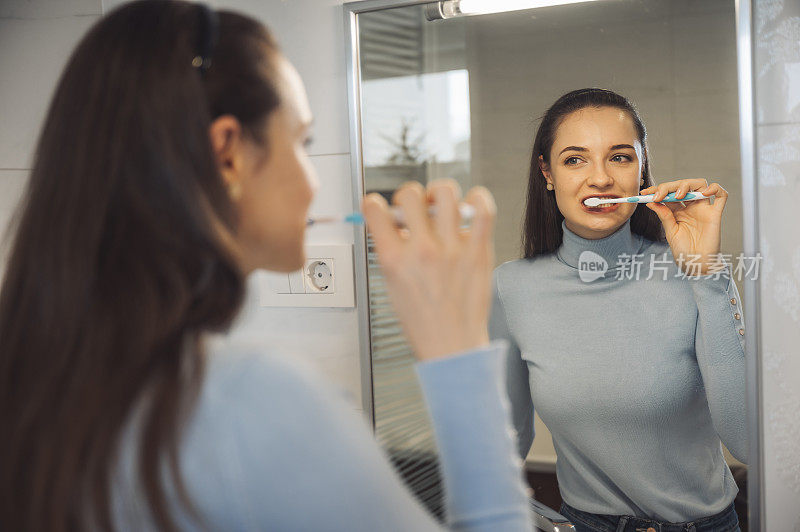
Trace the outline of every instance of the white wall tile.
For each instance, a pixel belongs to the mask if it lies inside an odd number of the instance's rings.
[[[276,38],[283,52],[296,68],[303,79],[314,118],[313,136],[314,141],[309,150],[311,155],[350,154],[345,64],[344,18],[340,0],[274,0],[270,1],[254,0],[211,0],[207,3],[215,8],[240,11],[257,19],[266,25]],[[104,14],[128,0],[103,0]]]
[[[349,155],[317,156],[312,156],[311,160],[316,172],[320,186],[309,209],[309,216],[341,215],[350,213],[357,207],[353,206],[350,157]],[[307,242],[311,244],[330,244],[337,243],[352,244],[354,240],[353,226],[341,223],[333,224],[322,224],[309,228],[306,235]]]
[[[0,281],[4,276],[8,254],[10,253],[13,236],[13,228],[10,223],[16,212],[16,208],[22,195],[29,172],[26,170],[0,170]]]
[[[7,242],[10,235],[5,234],[10,220],[20,199],[29,174],[27,170],[0,170],[0,250]]]
[[[56,18],[26,19],[0,18],[0,104],[0,168],[21,169],[29,168],[42,123],[58,80],[72,50],[88,29],[99,17],[94,15]]]
[[[737,89],[737,58],[735,28],[736,24],[732,1],[703,1],[692,3],[716,5],[717,10],[711,13],[701,14],[684,11],[676,11],[678,23],[674,25],[672,40],[672,62],[679,67],[673,69],[674,90],[678,93],[718,92],[721,86],[735,93]]]
[[[3,0],[0,4],[0,18],[27,19],[44,19],[83,16],[101,15],[101,0]]]
[[[102,13],[105,15],[117,8],[124,4],[129,2],[131,0],[101,0]]]
[[[313,129],[314,142],[308,151],[313,155],[350,153],[345,67],[345,51],[343,12],[340,0],[299,0],[266,2],[258,0],[216,0],[210,3],[219,8],[240,10],[258,19],[270,28],[284,53],[297,69],[304,81],[315,122]]]

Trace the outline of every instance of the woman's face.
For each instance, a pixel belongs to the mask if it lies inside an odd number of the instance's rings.
[[[226,147],[216,150],[220,160],[222,176],[230,190],[238,185],[241,191],[232,197],[238,212],[238,225],[233,244],[242,269],[246,274],[257,268],[279,271],[293,271],[302,268],[305,259],[304,239],[309,207],[318,184],[315,172],[306,153],[312,116],[302,81],[293,66],[280,54],[272,59],[281,104],[268,119],[264,132],[266,147],[240,135],[241,131],[233,135],[234,140],[227,142],[224,137],[239,127],[235,117],[219,117],[212,126],[211,133],[215,145],[220,144]]]
[[[553,184],[557,205],[564,218],[567,228],[579,236],[589,239],[603,238],[613,233],[630,218],[637,204],[622,203],[603,208],[589,208],[582,203],[586,198],[595,196],[610,197],[621,197],[638,195],[642,170],[643,148],[638,138],[633,121],[627,112],[611,107],[579,109],[566,116],[556,130],[555,140],[551,149],[549,166],[540,159],[540,164],[546,180]]]

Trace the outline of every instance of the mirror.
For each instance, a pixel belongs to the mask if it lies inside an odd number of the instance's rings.
[[[645,126],[652,181],[656,183],[699,177],[718,183],[729,193],[722,220],[721,251],[736,268],[732,277],[742,299],[744,275],[757,275],[758,259],[743,257],[743,214],[737,50],[737,13],[735,0],[601,0],[486,15],[430,20],[430,12],[422,2],[372,3],[353,17],[354,56],[351,75],[359,101],[353,139],[360,144],[358,190],[381,193],[388,199],[399,184],[410,179],[424,183],[442,176],[456,179],[464,190],[480,184],[491,190],[498,206],[495,243],[497,265],[523,257],[521,241],[533,141],[541,116],[563,93],[587,87],[601,87],[615,91],[633,102]],[[413,370],[413,358],[391,309],[370,243],[365,241],[364,257],[369,307],[363,323],[368,324],[373,410],[376,433],[402,475],[432,512],[442,515],[441,488],[436,470],[435,445]],[[557,511],[562,501],[556,474],[557,449],[547,425],[536,415],[534,441],[526,460],[527,475],[536,499]],[[725,450],[725,459],[740,490],[735,501],[742,530],[747,530],[747,467]],[[653,479],[641,478],[642,491]],[[666,460],[665,456],[653,454],[652,461]]]

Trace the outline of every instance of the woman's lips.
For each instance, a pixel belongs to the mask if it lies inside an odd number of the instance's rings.
[[[607,206],[603,207],[589,207],[584,204],[582,199],[579,203],[584,211],[588,213],[597,214],[601,214],[610,213],[616,211],[620,204],[618,203],[613,203]]]

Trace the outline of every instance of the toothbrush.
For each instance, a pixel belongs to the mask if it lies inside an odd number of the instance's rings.
[[[307,222],[307,227],[321,223],[327,223],[340,222],[354,224],[365,224],[364,216],[359,212],[355,212],[350,214],[342,216],[334,216],[309,218]],[[472,205],[465,203],[460,203],[458,208],[462,224],[470,222],[475,214],[475,210]],[[405,226],[404,216],[401,209],[397,207],[390,207],[396,225],[401,227]],[[428,216],[435,216],[436,210],[434,206],[428,208]]]
[[[613,203],[648,203],[653,201],[655,194],[643,195],[619,198],[595,198],[597,197],[587,198],[583,203],[589,207],[596,207],[602,204]],[[676,199],[674,191],[666,195],[660,202],[678,202],[696,200],[707,199],[714,196],[706,196],[698,192],[688,192],[682,199]]]
[[[342,216],[343,215],[309,218],[307,221],[307,227],[322,223],[350,223],[355,225],[364,224],[365,222],[362,214],[358,212],[355,212],[350,214]]]

